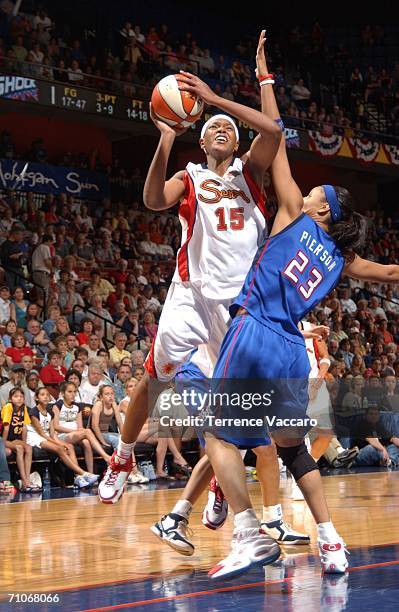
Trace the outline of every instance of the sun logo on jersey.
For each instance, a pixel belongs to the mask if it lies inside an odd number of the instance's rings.
[[[162,373],[167,376],[171,374],[175,370],[175,366],[174,364],[169,362],[169,363],[164,364],[162,367]]]
[[[246,193],[242,190],[230,189],[219,189],[223,186],[221,182],[213,179],[207,179],[200,184],[200,188],[209,194],[209,197],[205,196],[201,193],[198,194],[198,200],[207,204],[215,204],[219,202],[224,198],[231,200],[242,198],[246,203],[250,203],[250,200]]]

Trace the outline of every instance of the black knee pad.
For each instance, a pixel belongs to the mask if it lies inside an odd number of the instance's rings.
[[[297,481],[307,473],[319,469],[314,459],[310,455],[304,442],[299,445],[290,447],[282,447],[277,445],[278,454],[286,467],[291,473],[294,479]]]

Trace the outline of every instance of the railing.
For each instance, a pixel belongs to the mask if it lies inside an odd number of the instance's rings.
[[[71,69],[53,67],[47,65],[6,58],[1,58],[0,63],[0,70],[6,73],[15,74],[52,83],[68,84],[93,90],[99,90],[124,95],[130,97],[134,96],[147,102],[151,97],[152,89],[139,83],[128,81],[117,80],[82,72],[82,79],[77,81],[70,81],[69,76]],[[373,131],[362,128],[358,130],[351,127],[345,127],[329,122],[328,126],[332,128],[334,133],[343,135],[351,131],[354,137],[363,137],[373,141],[384,142],[388,139],[390,143],[399,143],[399,137],[385,132]],[[302,129],[312,130],[323,133],[323,126],[320,122],[309,119],[304,119],[282,114],[282,118],[287,126]],[[155,64],[159,70],[159,62],[147,62]],[[171,54],[164,54],[163,61],[167,58]],[[193,63],[192,59],[184,61]],[[56,78],[62,75],[66,78]],[[163,69],[168,69],[164,64]]]
[[[90,313],[99,319],[103,321],[104,325],[104,333],[102,339],[106,346],[107,350],[114,345],[114,341],[109,340],[107,331],[110,330],[112,331],[112,328],[116,328],[126,333],[122,326],[110,320],[103,316],[98,314],[96,311],[89,307],[83,307],[77,304],[72,308],[72,321],[74,329],[76,329],[76,311],[81,310],[86,313]],[[138,350],[140,350],[142,338],[138,335],[136,337]]]

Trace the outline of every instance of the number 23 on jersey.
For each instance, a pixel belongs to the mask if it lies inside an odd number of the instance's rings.
[[[314,291],[323,280],[323,276],[319,269],[314,266],[308,271],[310,261],[306,254],[303,251],[299,250],[296,255],[288,264],[284,270],[283,274],[296,286],[298,291],[306,301],[309,299]]]

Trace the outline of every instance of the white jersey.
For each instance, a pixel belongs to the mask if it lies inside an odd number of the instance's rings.
[[[313,338],[305,339],[305,343],[308,357],[310,364],[311,370],[308,378],[317,378],[319,371],[319,363],[316,342]],[[304,331],[311,330],[312,324],[306,321],[302,321],[301,324]]]
[[[222,299],[233,298],[239,293],[257,250],[266,236],[266,209],[264,195],[251,176],[247,167],[239,158],[235,159],[222,178],[207,168],[205,164],[188,163],[184,177],[186,189],[184,199],[180,205],[179,216],[182,227],[182,242],[177,257],[177,264],[173,282],[183,281],[199,282],[204,296],[211,299]]]

